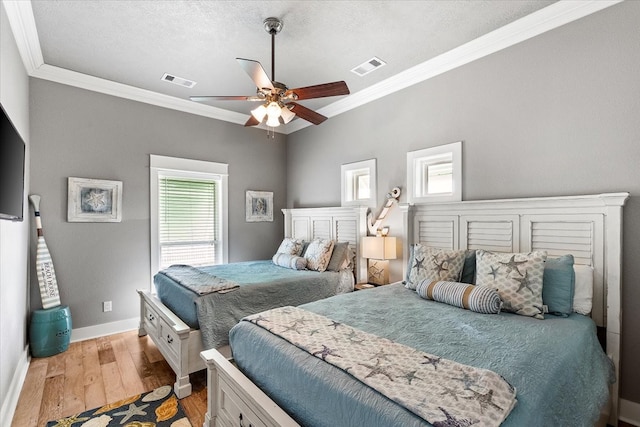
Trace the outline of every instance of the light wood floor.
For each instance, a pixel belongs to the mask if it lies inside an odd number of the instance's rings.
[[[137,330],[128,332],[70,344],[68,351],[46,358],[32,358],[24,384],[21,392],[12,424],[15,427],[26,427],[45,426],[47,422],[95,408],[165,385],[174,385],[175,375],[149,337],[137,337]],[[202,426],[206,409],[206,372],[202,371],[191,375],[193,393],[180,401],[193,427]]]

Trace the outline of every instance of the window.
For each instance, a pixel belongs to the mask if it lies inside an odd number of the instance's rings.
[[[225,164],[151,155],[150,161],[151,165],[151,275],[173,264],[185,264],[197,266],[226,263],[228,259],[227,230],[227,165]]]
[[[462,201],[462,190],[461,141],[454,143],[407,153],[407,169],[408,173],[407,182],[409,203],[439,202],[446,201]]]
[[[341,170],[342,194],[342,206],[355,205],[376,206],[376,160],[372,159],[366,161],[358,162],[342,165]]]

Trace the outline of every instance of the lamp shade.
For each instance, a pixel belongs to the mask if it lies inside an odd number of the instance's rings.
[[[377,259],[381,260],[396,259],[397,255],[396,250],[397,243],[395,237],[370,236],[362,238],[362,255],[364,258]]]

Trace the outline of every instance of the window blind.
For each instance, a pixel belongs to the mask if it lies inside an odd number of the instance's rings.
[[[196,266],[216,264],[217,260],[216,248],[219,238],[218,234],[219,227],[218,184],[216,180],[185,178],[161,176],[158,181],[160,270],[174,264],[185,264]]]

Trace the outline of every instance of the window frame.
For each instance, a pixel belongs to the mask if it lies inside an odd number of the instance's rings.
[[[462,141],[452,143],[443,145],[409,152],[407,154],[407,196],[409,204],[462,201]],[[452,161],[452,192],[445,193],[421,194],[417,194],[417,191],[428,185],[428,170],[430,165],[435,165],[442,164],[442,157],[446,155],[451,155]],[[418,181],[422,184],[417,185]]]
[[[341,206],[376,206],[377,202],[377,182],[376,159],[367,160],[345,164],[341,165]],[[368,174],[369,179],[369,198],[357,198],[358,194],[357,183],[358,179]]]
[[[222,263],[228,263],[228,164],[155,155],[150,154],[150,238],[151,242],[150,263],[151,280],[150,289],[155,294],[155,289],[153,285],[153,276],[159,271],[160,259],[159,226],[159,190],[158,181],[160,176],[170,176],[178,178],[213,179],[220,181],[220,239],[221,245],[220,250]]]

